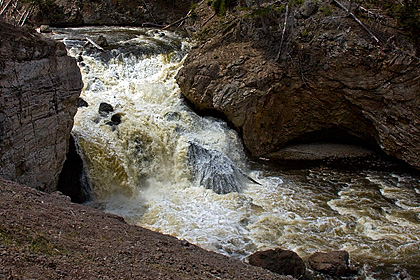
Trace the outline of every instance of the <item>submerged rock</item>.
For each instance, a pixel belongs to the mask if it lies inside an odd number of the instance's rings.
[[[272,250],[260,251],[253,254],[248,257],[249,263],[254,266],[262,267],[276,273],[284,275],[290,275],[294,277],[299,279],[305,275],[306,271],[306,267],[303,261],[295,252],[289,250],[277,249]]]
[[[114,111],[114,110],[113,106],[107,103],[103,102],[101,103],[100,103],[98,111],[101,116],[105,116],[109,114],[109,113]]]
[[[109,45],[106,39],[103,35],[99,35],[96,41],[96,42],[100,47],[104,48],[109,46]]]
[[[111,120],[111,122],[115,125],[117,125],[121,123],[121,116],[118,112],[117,114],[112,115]]]
[[[85,100],[79,97],[77,100],[77,106],[78,108],[83,107],[88,107],[89,105]]]
[[[246,182],[252,182],[257,183],[249,177],[224,154],[220,151],[207,149],[196,143],[190,143],[188,150],[189,165],[193,178],[198,184],[219,194],[225,194],[233,192],[240,192],[245,186]]]

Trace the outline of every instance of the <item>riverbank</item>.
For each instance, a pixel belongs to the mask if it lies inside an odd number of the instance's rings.
[[[71,203],[69,198],[59,193],[47,194],[0,178],[0,194],[2,198],[0,204],[0,278],[5,279],[153,279],[292,279],[294,278],[277,275],[263,269],[255,267],[213,252],[206,251],[188,242],[125,223],[122,218],[82,205]]]

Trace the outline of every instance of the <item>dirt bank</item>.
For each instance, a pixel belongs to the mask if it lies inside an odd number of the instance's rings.
[[[7,279],[292,279],[255,267],[213,252],[209,252],[187,242],[142,228],[126,224],[120,217],[102,212],[83,205],[71,203],[69,198],[58,193],[48,194],[0,178],[0,279]]]

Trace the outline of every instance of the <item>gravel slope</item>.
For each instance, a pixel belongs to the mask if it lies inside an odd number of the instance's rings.
[[[71,203],[69,199],[59,193],[47,194],[0,178],[0,279],[291,279],[241,262],[216,253],[206,251],[185,241],[127,224],[119,217],[85,206]]]

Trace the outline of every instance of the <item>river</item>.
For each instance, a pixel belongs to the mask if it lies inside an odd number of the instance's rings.
[[[251,163],[245,154],[239,136],[222,121],[211,117],[200,117],[185,104],[174,77],[193,43],[175,33],[150,29],[114,27],[86,27],[82,28],[53,29],[54,38],[65,43],[70,54],[78,58],[85,86],[81,96],[90,106],[78,108],[73,133],[85,163],[94,198],[91,204],[101,209],[124,217],[128,222],[187,240],[204,248],[241,259],[258,250],[274,248],[290,249],[305,257],[317,251],[347,250],[366,279],[398,279],[400,272],[407,272],[415,279],[420,279],[420,177],[407,172],[372,169],[350,170],[322,166],[288,170],[264,166],[260,163]],[[86,44],[86,37],[96,41],[99,35],[104,35],[110,45],[103,51]],[[97,109],[102,101],[113,106],[114,112],[100,114]],[[121,116],[121,124],[112,123],[111,119],[116,113]]]

